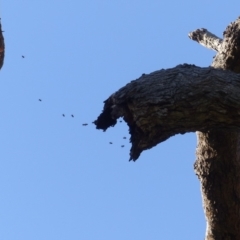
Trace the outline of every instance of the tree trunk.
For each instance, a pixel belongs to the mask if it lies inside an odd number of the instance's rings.
[[[130,154],[130,160],[136,160],[144,149],[148,149],[178,133],[184,133],[192,131],[198,131],[197,159],[194,165],[195,171],[201,183],[203,203],[207,222],[206,240],[240,239],[240,134],[239,130],[240,124],[240,110],[239,105],[240,93],[240,70],[240,18],[227,27],[223,40],[204,29],[199,29],[189,34],[190,38],[211,49],[218,51],[210,68],[200,68],[193,65],[180,65],[172,69],[156,71],[150,74],[145,74],[136,80],[131,82],[106,99],[103,111],[95,122],[97,128],[105,130],[109,127],[115,125],[117,118],[122,117],[127,122],[131,136],[132,147]]]
[[[0,24],[0,69],[2,68],[4,60],[5,48],[4,40],[3,36],[2,32],[3,34],[1,23]]]
[[[237,128],[231,131],[228,129],[210,129],[209,131],[197,132],[198,139],[197,154],[197,159],[194,166],[197,175],[201,183],[203,203],[207,222],[206,240],[215,239],[240,239],[240,150],[240,132]],[[212,67],[229,70],[240,73],[240,19],[237,19],[235,22],[230,24],[224,32],[224,40],[215,48],[218,52],[212,64]],[[199,37],[195,39],[204,45],[203,40],[204,38]],[[210,37],[209,42],[214,38]],[[218,42],[214,40],[211,42]]]
[[[207,222],[206,239],[240,239],[240,184],[239,186],[240,178],[240,144],[239,131],[233,130],[221,130],[217,129],[198,133],[197,159],[194,166],[199,179],[201,183],[202,195],[205,214]]]

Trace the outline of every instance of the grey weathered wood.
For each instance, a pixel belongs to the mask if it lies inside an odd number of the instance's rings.
[[[205,28],[201,28],[191,32],[188,34],[189,38],[193,40],[198,42],[199,44],[203,45],[203,46],[216,51],[220,51],[221,49],[221,45],[223,40],[210,32],[206,29]]]
[[[97,128],[105,130],[109,127],[115,125],[117,118],[122,116],[128,125],[131,136],[132,146],[129,159],[136,160],[144,149],[148,149],[178,133],[184,133],[192,131],[198,131],[197,159],[194,165],[195,172],[200,180],[204,207],[207,223],[206,240],[233,239],[240,239],[240,121],[239,99],[240,93],[240,81],[239,77],[240,69],[240,18],[230,24],[224,32],[224,39],[216,44],[217,40],[215,35],[206,33],[204,30],[196,31],[191,35],[192,39],[207,47],[218,51],[210,68],[201,68],[191,65],[180,65],[172,69],[162,70],[149,74],[144,75],[135,81],[133,81],[110,96],[105,102],[103,111],[95,122]]]
[[[136,160],[142,151],[150,148],[176,134],[210,129],[213,128],[233,128],[240,127],[240,75],[229,71],[218,70],[210,67],[206,68],[202,68],[192,65],[184,64],[171,69],[157,71],[150,74],[146,74],[128,84],[112,95],[106,100],[103,113],[101,114],[96,122],[97,128],[105,130],[109,127],[115,125],[117,118],[122,117],[128,124],[130,129],[132,145],[130,156],[131,159]]]
[[[213,61],[211,66],[217,68],[225,69],[240,73],[240,59],[239,55],[240,51],[240,18],[237,19],[237,20],[229,24],[226,29],[223,33],[224,37],[221,47],[221,51],[218,52]]]

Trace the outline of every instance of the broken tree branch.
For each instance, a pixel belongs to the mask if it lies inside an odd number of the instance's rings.
[[[217,51],[217,53],[211,66],[215,68],[227,69],[236,72],[240,72],[240,59],[239,55],[240,51],[240,17],[237,20],[229,24],[225,31],[223,32],[224,38],[223,40],[215,35],[211,33],[206,29],[202,28],[189,33],[189,38],[197,42],[203,46],[211,49]]]
[[[1,23],[0,21],[0,69],[2,68],[4,61],[5,50],[5,46],[3,34]]]
[[[240,156],[240,131],[238,126],[231,131],[228,129],[215,128],[208,131],[198,131],[197,134],[198,139],[197,156],[194,166],[195,171],[201,183],[202,195],[204,210],[207,222],[206,236],[205,240],[222,239],[240,239],[240,214]],[[223,33],[224,38],[217,54],[211,66],[217,68],[234,71],[239,74],[240,70],[240,18],[230,24]]]
[[[110,96],[105,102],[104,110],[95,122],[97,128],[105,130],[109,127],[115,125],[118,117],[123,117],[129,126],[131,137],[132,146],[130,154],[130,159],[135,161],[143,150],[148,149],[176,134],[218,128],[233,128],[240,127],[240,74],[236,74],[228,71],[218,70],[211,68],[200,68],[193,65],[184,64],[171,69],[157,71],[150,74],[146,74],[128,84],[115,93]]]

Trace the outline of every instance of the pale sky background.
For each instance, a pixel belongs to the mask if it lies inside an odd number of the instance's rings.
[[[205,234],[205,224],[199,182],[194,173],[193,166],[195,159],[196,137],[195,133],[175,136],[150,150],[145,151],[136,162],[128,162],[130,147],[128,129],[125,122],[119,123],[104,133],[91,124],[102,111],[103,101],[120,88],[143,73],[149,73],[162,68],[170,68],[182,63],[188,63],[200,66],[209,66],[215,53],[188,39],[188,32],[203,27],[221,37],[227,25],[240,15],[240,1],[132,1],[101,1],[93,0],[85,1],[73,0],[69,1],[33,0],[0,0],[0,15],[4,32],[6,51],[5,63],[0,73],[0,147],[0,240],[9,240],[174,240],[179,239],[188,240],[203,239]],[[85,128],[82,123],[90,123]]]

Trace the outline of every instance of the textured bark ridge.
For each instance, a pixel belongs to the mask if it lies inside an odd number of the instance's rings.
[[[189,33],[188,35],[190,39],[196,41],[205,47],[216,51],[220,51],[222,42],[222,39],[213,34],[206,29],[205,28],[201,28]]]
[[[198,138],[197,159],[195,163],[195,170],[201,183],[202,194],[204,210],[207,223],[206,240],[229,239],[240,239],[240,183],[240,145],[239,132],[234,130],[217,130],[198,132]]]
[[[2,68],[4,60],[5,48],[3,33],[1,23],[0,21],[0,69]]]
[[[115,125],[118,117],[123,117],[128,124],[131,137],[132,146],[129,159],[136,160],[142,151],[150,148],[176,134],[197,131],[198,140],[197,157],[194,167],[196,173],[200,181],[204,208],[207,224],[205,240],[223,240],[228,239],[235,240],[240,239],[240,124],[239,98],[240,94],[240,78],[240,17],[226,28],[222,39],[202,28],[189,33],[189,37],[200,44],[217,52],[210,68],[200,68],[193,65],[184,64],[171,69],[157,71],[150,74],[143,75],[139,78],[131,82],[110,96],[105,102],[103,111],[95,122],[97,128],[105,130],[109,127]]]

